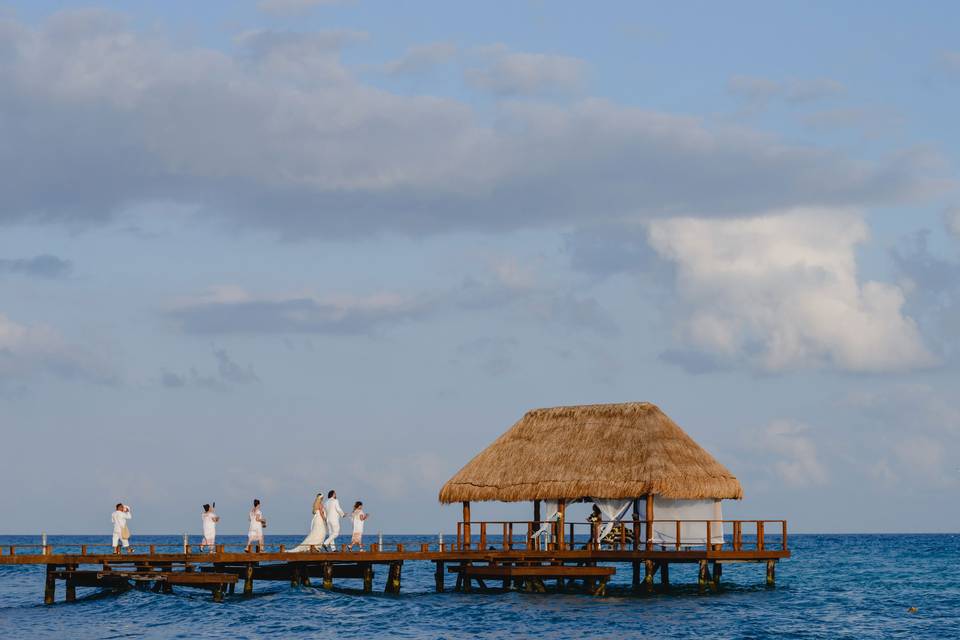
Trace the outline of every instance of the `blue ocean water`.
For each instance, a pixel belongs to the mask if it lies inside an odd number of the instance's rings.
[[[778,564],[776,588],[764,587],[764,565],[725,565],[720,592],[700,594],[696,588],[696,566],[671,565],[671,590],[668,594],[635,595],[630,592],[630,566],[620,566],[606,598],[575,594],[479,593],[434,593],[433,563],[406,562],[401,595],[382,594],[386,569],[377,570],[374,594],[360,594],[358,581],[342,580],[332,592],[313,587],[292,588],[285,582],[258,582],[254,597],[228,596],[222,604],[213,604],[209,592],[178,587],[173,595],[134,590],[118,595],[78,588],[78,602],[63,604],[63,585],[59,582],[56,606],[42,605],[43,567],[0,566],[0,638],[267,638],[384,637],[419,638],[579,637],[604,638],[960,638],[960,585],[954,573],[960,559],[960,535],[795,535],[790,540],[793,558]],[[104,537],[51,537],[50,543],[104,543]],[[414,536],[385,536],[385,542],[402,542],[411,546],[434,539]],[[139,544],[177,543],[180,537],[138,537]],[[36,538],[0,537],[0,545],[36,543]],[[267,536],[270,543],[296,544],[296,537]],[[221,542],[242,541],[222,535]]]

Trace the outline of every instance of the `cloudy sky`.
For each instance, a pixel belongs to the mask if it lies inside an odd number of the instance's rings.
[[[459,514],[435,501],[440,484],[531,407],[644,399],[656,403],[741,478],[747,498],[726,508],[727,517],[788,518],[796,531],[956,531],[960,468],[960,130],[956,127],[960,82],[959,8],[952,3],[841,5],[704,4],[529,2],[484,3],[269,0],[74,3],[0,0],[0,508],[0,533],[104,532],[117,499],[134,505],[138,533],[196,530],[199,503],[217,500],[227,533],[241,533],[248,501],[260,496],[274,533],[305,530],[313,493],[331,488],[368,504],[373,532],[449,532]],[[481,505],[477,517],[528,517],[526,508]]]

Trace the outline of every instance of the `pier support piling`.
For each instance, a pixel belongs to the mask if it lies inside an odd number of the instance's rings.
[[[368,593],[372,592],[373,586],[373,566],[370,562],[364,565],[363,572],[363,589],[364,593]]]
[[[401,588],[401,578],[402,562],[390,562],[386,585],[385,586],[385,593],[399,593]]]
[[[46,567],[46,575],[44,595],[44,603],[47,605],[52,605],[55,601],[56,578],[55,577],[56,565],[47,564]]]
[[[665,561],[660,563],[661,585],[663,590],[665,591],[669,590],[670,583],[669,572],[669,563]]]
[[[330,591],[333,587],[333,565],[330,563],[323,563],[323,588]]]
[[[444,592],[444,575],[445,563],[442,561],[435,562],[436,567],[435,576],[435,582],[436,592],[440,593]]]
[[[776,580],[775,574],[776,560],[767,560],[766,567],[766,585],[769,587],[774,587]]]
[[[250,596],[253,592],[253,582],[254,568],[252,563],[248,563],[245,567],[244,579],[243,594],[245,596]]]

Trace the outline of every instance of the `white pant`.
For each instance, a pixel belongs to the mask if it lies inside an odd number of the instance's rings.
[[[121,533],[115,531],[112,536],[112,545],[115,549],[120,543],[125,548],[129,547],[129,540],[121,538]]]
[[[323,545],[335,551],[336,547],[336,539],[340,532],[340,525],[339,521],[327,522],[328,526],[328,535],[323,544]]]
[[[258,531],[248,531],[248,541],[247,545],[248,547],[254,544],[259,544],[262,550],[265,547],[264,540],[264,539],[262,530]]]

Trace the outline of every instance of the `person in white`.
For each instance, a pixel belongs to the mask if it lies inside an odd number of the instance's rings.
[[[215,513],[215,501],[212,506],[208,504],[203,505],[202,521],[203,539],[200,546],[201,552],[205,547],[209,547],[209,550],[212,554],[215,550],[216,524],[221,519]]]
[[[325,522],[326,518],[326,514],[323,502],[323,492],[321,491],[316,496],[312,506],[312,517],[310,530],[306,538],[296,547],[288,551],[293,552],[299,552],[310,551],[312,546],[314,550],[322,549],[327,534],[327,530]]]
[[[334,490],[328,491],[328,498],[324,506],[326,512],[328,536],[324,542],[324,546],[330,550],[336,550],[336,539],[340,531],[340,519],[346,516],[340,505]]]
[[[117,503],[116,508],[111,517],[113,526],[112,541],[112,545],[116,553],[121,553],[121,543],[124,548],[129,548],[129,542],[123,535],[123,531],[126,526],[127,521],[132,518],[131,509],[122,503]]]
[[[261,511],[259,499],[254,499],[252,508],[249,513],[249,518],[248,541],[245,551],[249,553],[253,544],[257,544],[259,552],[264,550],[264,543],[263,528],[267,525]]]
[[[352,523],[353,527],[351,540],[349,550],[352,551],[355,546],[359,546],[359,550],[363,551],[362,539],[364,526],[364,523],[368,516],[363,509],[363,503],[360,501],[356,501],[352,514]]]

